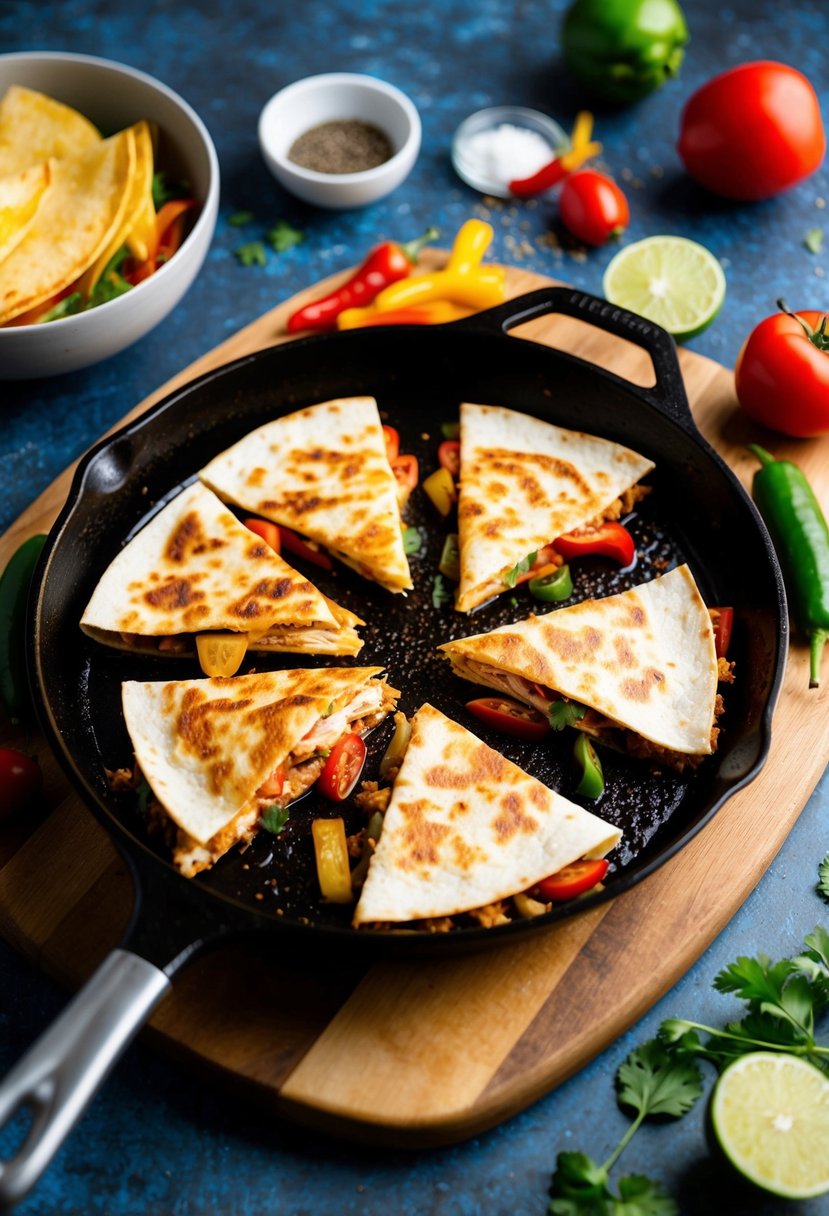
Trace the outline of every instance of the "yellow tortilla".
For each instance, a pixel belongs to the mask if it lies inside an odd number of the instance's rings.
[[[35,221],[38,209],[50,187],[52,179],[52,166],[49,160],[8,174],[0,178],[0,263],[25,238]]]
[[[104,250],[77,283],[77,289],[88,299],[106,267],[112,258],[123,245],[129,241],[131,251],[136,258],[144,261],[149,254],[145,236],[145,214],[148,203],[154,217],[155,213],[152,204],[153,152],[149,124],[142,120],[132,127],[135,139],[136,161],[130,187],[129,196],[120,225]]]
[[[0,176],[16,172],[48,159],[75,155],[101,142],[101,136],[93,124],[85,117],[72,108],[41,93],[18,85],[11,85],[0,100]]]

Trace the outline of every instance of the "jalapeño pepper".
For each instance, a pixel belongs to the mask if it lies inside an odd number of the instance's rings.
[[[752,444],[748,447],[761,462],[761,467],[754,475],[752,489],[754,499],[767,526],[780,562],[794,620],[810,642],[810,688],[819,687],[821,655],[829,636],[829,526],[818,501],[805,475],[799,467],[790,461],[776,459],[761,446]]]
[[[581,768],[581,778],[576,789],[577,793],[587,798],[594,799],[598,798],[604,790],[605,785],[602,766],[598,753],[586,735],[580,732],[576,739],[573,750],[574,757]]]

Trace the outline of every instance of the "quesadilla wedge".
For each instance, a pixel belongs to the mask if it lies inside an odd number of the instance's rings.
[[[123,712],[135,754],[138,774],[145,778],[153,795],[147,806],[151,825],[168,832],[174,864],[188,878],[206,869],[233,846],[252,839],[269,807],[285,808],[306,792],[322,774],[329,750],[347,733],[366,734],[394,708],[398,694],[385,683],[379,667],[284,670],[228,678],[163,682],[123,682],[122,691]]]
[[[326,597],[235,516],[209,489],[197,482],[184,489],[129,541],[104,572],[81,618],[81,628],[97,641],[123,649],[171,654],[192,654],[198,637],[209,631],[222,631],[246,639],[249,650],[356,655],[363,644],[354,627],[364,622]]]
[[[534,885],[580,858],[602,858],[621,840],[620,830],[550,789],[427,703],[411,719],[411,737],[394,784],[382,828],[354,914],[354,925],[431,920],[489,908],[489,923],[500,923],[493,905],[532,890]]]
[[[198,476],[222,498],[297,532],[326,548],[334,557],[390,591],[402,592],[413,587],[403,544],[397,482],[388,459],[384,435],[376,401],[369,396],[330,400],[281,417],[259,428],[213,459]]]
[[[456,610],[467,613],[513,586],[523,577],[535,577],[545,565],[563,560],[550,549],[558,537],[605,519],[618,519],[646,491],[636,483],[654,467],[652,461],[621,445],[599,437],[558,427],[537,418],[501,407],[465,403],[460,406],[460,478],[458,516],[460,578],[456,598]]]
[[[460,678],[498,690],[547,714],[556,729],[569,724],[613,748],[681,770],[697,764],[715,750],[723,702],[717,690],[719,680],[731,681],[731,664],[717,656],[711,617],[687,565],[681,565],[668,573],[619,594],[589,600],[440,646]]]

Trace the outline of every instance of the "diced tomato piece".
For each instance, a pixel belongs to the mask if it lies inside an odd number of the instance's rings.
[[[390,462],[392,470],[399,484],[410,491],[418,484],[419,471],[417,458],[411,454],[404,454],[395,456]]]
[[[383,424],[382,429],[385,441],[387,457],[390,463],[399,455],[400,443],[399,432],[391,425]]]
[[[457,478],[460,473],[460,444],[459,440],[448,439],[443,441],[438,448],[438,461],[441,466],[449,471],[453,478]]]
[[[604,859],[581,859],[570,864],[537,884],[536,889],[542,899],[557,902],[563,902],[574,898],[591,889],[604,879],[610,864]]]
[[[544,738],[550,733],[551,728],[546,716],[536,709],[509,698],[493,696],[473,700],[466,704],[467,710],[485,724],[504,733],[529,741],[538,741]]]
[[[635,557],[635,543],[632,536],[624,526],[614,521],[609,521],[596,528],[578,530],[558,537],[554,542],[555,549],[568,561],[577,557],[589,555],[601,555],[613,558],[623,567],[630,566]]]
[[[281,546],[284,550],[304,559],[321,568],[328,571],[333,570],[333,562],[330,556],[313,542],[304,540],[294,530],[278,524]]]
[[[348,733],[340,738],[332,749],[316,782],[316,787],[320,794],[333,801],[342,801],[348,797],[359,779],[365,764],[367,748],[361,736],[355,733]]]
[[[247,528],[256,534],[278,553],[281,549],[279,526],[271,521],[257,518],[246,518],[243,522]]]
[[[713,625],[716,655],[719,659],[727,656],[733,627],[734,611],[732,607],[710,607],[709,612]]]
[[[272,798],[279,798],[282,794],[285,781],[285,774],[282,765],[279,765],[259,788],[256,793],[261,797]]]

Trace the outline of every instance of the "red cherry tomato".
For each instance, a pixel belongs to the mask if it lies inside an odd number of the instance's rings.
[[[343,801],[348,797],[359,779],[365,764],[367,750],[364,741],[358,734],[350,733],[343,736],[333,747],[317,780],[316,787],[320,794],[332,801]]]
[[[256,534],[279,554],[281,547],[280,540],[279,526],[271,521],[255,518],[246,518],[243,522],[247,528]]]
[[[385,424],[382,427],[386,448],[387,457],[390,463],[398,456],[400,444],[399,433],[396,428]]]
[[[333,569],[333,562],[330,556],[323,550],[315,546],[315,542],[307,542],[291,529],[279,524],[279,530],[281,546],[284,550],[302,558],[323,569],[329,571]]]
[[[467,702],[466,707],[471,714],[487,725],[504,733],[529,741],[538,741],[544,738],[550,733],[551,727],[546,717],[538,710],[509,698],[499,697],[486,697]]]
[[[711,79],[689,98],[681,115],[678,151],[689,174],[704,187],[726,197],[747,201],[767,198],[786,190],[815,171],[825,155],[825,137],[818,100],[809,81],[797,70],[772,60],[742,64]]]
[[[732,607],[710,607],[709,611],[713,628],[716,654],[718,658],[726,657],[730,643],[733,625],[734,612]]]
[[[27,754],[11,748],[0,747],[0,823],[10,819],[32,801],[42,788],[42,773],[37,761]]]
[[[597,527],[562,535],[555,540],[554,547],[567,561],[580,556],[593,555],[601,555],[611,557],[625,567],[632,563],[635,556],[635,543],[632,536],[624,526],[614,521],[609,521]]]
[[[796,437],[815,437],[829,433],[829,335],[824,333],[823,327],[829,329],[826,314],[813,311],[795,313],[779,312],[760,322],[748,337],[738,356],[735,369],[735,386],[740,406],[751,419],[780,433]]]
[[[567,901],[591,889],[604,879],[610,864],[604,859],[587,860],[581,859],[570,864],[554,874],[540,881],[535,888],[543,899],[555,902]]]
[[[621,234],[629,224],[629,209],[626,197],[617,184],[608,177],[593,170],[583,170],[566,177],[559,199],[560,218],[568,230],[577,238],[586,244],[598,246]]]
[[[438,461],[441,466],[449,471],[453,478],[457,478],[460,473],[460,442],[457,440],[445,440],[438,446]]]
[[[390,461],[392,470],[399,484],[410,490],[414,488],[418,482],[419,471],[417,458],[410,453],[397,456]]]

